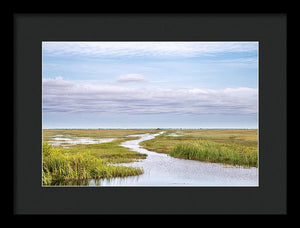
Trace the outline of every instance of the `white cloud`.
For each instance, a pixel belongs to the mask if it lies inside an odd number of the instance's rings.
[[[124,86],[125,84],[114,85],[76,84],[61,78],[54,79],[43,79],[43,112],[59,112],[114,113],[146,114],[173,113],[184,114],[182,113],[198,114],[253,114],[257,113],[257,105],[258,93],[257,89],[243,87],[235,88],[229,88],[221,90],[212,90],[196,88],[184,88],[178,89],[174,88],[166,89],[129,88]]]
[[[95,56],[196,56],[206,54],[210,54],[226,52],[241,52],[258,51],[258,42],[43,42],[43,53],[50,55],[72,55]]]
[[[122,75],[118,77],[117,82],[123,83],[132,82],[146,82],[147,80],[143,75],[137,74],[125,74],[127,75]]]
[[[48,89],[52,90],[50,89],[58,89],[71,88],[73,85],[73,83],[69,81],[63,80],[63,78],[61,77],[57,77],[54,79],[46,79],[48,78],[44,79],[43,80],[43,85],[46,90]]]

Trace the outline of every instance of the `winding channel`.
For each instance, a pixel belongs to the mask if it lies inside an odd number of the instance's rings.
[[[258,186],[258,168],[247,168],[227,166],[221,164],[204,162],[184,159],[174,158],[166,154],[159,153],[142,148],[139,144],[140,142],[152,139],[165,132],[161,132],[156,134],[149,134],[133,135],[141,137],[139,139],[126,141],[120,145],[141,153],[147,154],[147,158],[135,162],[123,164],[125,166],[139,167],[143,168],[144,173],[140,175],[121,178],[104,179],[95,181],[92,178],[89,182],[89,186],[168,186]]]

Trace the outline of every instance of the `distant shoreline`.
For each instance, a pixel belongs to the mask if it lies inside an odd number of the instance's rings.
[[[224,130],[228,129],[233,130],[257,130],[260,128],[44,128],[41,130],[59,130],[72,129],[76,130],[77,129],[81,129],[102,130],[116,130],[137,129],[142,129],[140,130],[146,129],[157,130],[161,129],[166,130],[170,129],[175,130],[185,129],[192,130],[208,130],[212,129],[220,130]]]

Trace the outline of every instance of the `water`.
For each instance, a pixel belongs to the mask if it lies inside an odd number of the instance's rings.
[[[140,167],[144,169],[144,174],[136,176],[121,178],[116,178],[96,180],[93,179],[89,181],[89,186],[258,186],[258,168],[247,168],[227,166],[220,164],[174,158],[166,154],[158,153],[144,149],[139,144],[140,142],[152,139],[163,132],[156,134],[145,134],[139,135],[140,138],[136,140],[130,140],[122,143],[121,145],[135,151],[146,154],[148,155],[146,159],[142,159],[136,162],[123,164],[125,166]]]
[[[77,137],[69,138],[61,137],[62,135],[55,135],[57,136],[51,141],[47,141],[51,144],[56,146],[60,146],[67,147],[66,145],[71,144],[96,144],[110,142],[111,142],[117,139],[115,138],[99,138],[81,137]]]

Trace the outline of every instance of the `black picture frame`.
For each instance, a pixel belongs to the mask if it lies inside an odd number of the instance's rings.
[[[286,125],[287,119],[286,108],[287,88],[287,14],[281,14],[19,14],[15,13],[14,18],[14,214],[21,214],[286,214],[287,210],[286,200],[287,196],[287,152]],[[42,65],[41,52],[41,41],[259,41],[259,187],[109,187],[85,187],[43,188],[41,184],[41,152],[42,130],[41,69]]]

